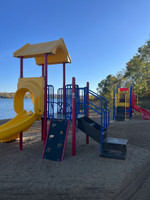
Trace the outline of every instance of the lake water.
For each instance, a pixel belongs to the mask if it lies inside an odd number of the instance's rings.
[[[14,111],[13,104],[13,99],[7,98],[0,98],[0,119],[7,119],[14,118],[16,116],[16,112]],[[31,110],[32,111],[34,111],[34,105],[32,103],[32,99],[24,99],[24,109],[28,111],[27,112]],[[56,104],[54,104],[54,112],[56,112]]]

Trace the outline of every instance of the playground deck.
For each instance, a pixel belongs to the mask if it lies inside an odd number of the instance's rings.
[[[16,199],[34,199],[38,200],[45,199],[58,200],[63,199],[68,200],[85,199],[87,200],[92,199],[125,200],[129,199],[134,200],[148,200],[150,195],[149,187],[150,183],[150,121],[138,119],[133,119],[129,121],[111,123],[108,129],[108,136],[119,137],[128,139],[128,150],[126,160],[119,160],[104,158],[99,156],[100,152],[98,143],[90,139],[90,145],[85,145],[85,134],[78,130],[77,135],[77,155],[72,158],[71,131],[71,126],[69,132],[65,155],[63,162],[58,162],[41,159],[41,154],[43,147],[40,134],[41,128],[41,122],[35,122],[31,128],[24,135],[24,147],[23,151],[19,151],[19,141],[8,143],[0,143],[0,158],[1,162],[0,169],[0,199]],[[97,116],[92,116],[95,121]],[[0,123],[5,123],[2,120]]]

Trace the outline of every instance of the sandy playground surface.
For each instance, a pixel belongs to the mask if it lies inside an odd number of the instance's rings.
[[[23,151],[19,151],[19,145],[18,141],[7,143],[0,143],[0,200],[6,199],[9,200],[22,200],[26,199],[41,200],[45,199],[56,200],[74,200],[78,199],[83,200],[95,200],[149,200],[150,198],[150,121],[135,118],[135,119],[122,122],[112,122],[108,129],[108,136],[126,138],[128,139],[127,156],[126,160],[119,160],[100,157],[100,145],[91,139],[89,145],[85,145],[85,134],[80,131],[77,134],[77,154],[74,158],[72,155],[71,126],[69,133],[65,155],[65,158],[63,162],[57,162],[41,159],[43,147],[40,132],[41,131],[40,122],[35,122],[33,126],[24,135],[24,142]],[[1,124],[5,122],[5,120],[1,120]]]

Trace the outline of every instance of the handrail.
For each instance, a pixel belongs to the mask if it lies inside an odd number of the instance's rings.
[[[101,110],[101,108],[97,106],[90,102],[87,102],[87,103],[92,105],[96,107],[97,109]],[[102,110],[104,111],[103,108]]]
[[[88,94],[90,94],[102,101],[101,97],[98,97],[98,95],[90,90],[88,90],[86,91],[90,93]]]
[[[103,106],[102,103],[103,99],[105,102],[105,109],[103,110],[107,110],[107,100],[103,97],[100,95],[99,95],[96,93],[90,90],[87,90],[87,92],[88,92],[95,97],[101,101],[101,110]]]
[[[86,103],[87,106],[96,112],[100,115],[101,115],[101,127],[102,131],[107,128],[108,125],[110,124],[109,119],[110,118],[106,119],[108,118],[105,116],[106,113],[107,112],[102,109],[102,112],[100,112],[95,109],[87,104]],[[104,112],[104,125],[103,127],[102,119],[102,115]]]
[[[86,89],[89,93],[96,97],[100,99],[100,98],[104,100],[106,102],[108,101],[102,96],[98,94],[91,90]]]
[[[102,113],[96,110],[92,107],[85,103],[86,107],[87,106],[96,112],[100,115],[102,114]]]
[[[90,109],[94,111],[100,115],[101,115],[101,126],[105,127],[103,128],[107,128],[107,127],[110,123],[110,111],[107,107],[107,100],[103,97],[100,95],[96,93],[91,90],[88,90],[86,87],[85,90],[87,92],[99,100],[100,100],[100,107],[99,107],[93,103],[91,102],[90,101],[85,103],[85,105],[89,107]],[[94,108],[92,107],[93,105],[94,107]],[[102,103],[104,102],[105,104]],[[104,112],[104,116],[103,114]],[[101,111],[98,111],[99,110]]]

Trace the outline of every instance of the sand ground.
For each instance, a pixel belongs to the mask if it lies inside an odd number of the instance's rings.
[[[121,122],[112,122],[108,129],[108,135],[114,137],[128,138],[127,156],[126,160],[119,160],[100,157],[100,145],[91,139],[89,145],[85,144],[85,134],[78,130],[76,138],[77,138],[77,154],[74,158],[72,155],[71,128],[70,128],[65,155],[65,158],[63,162],[58,162],[41,159],[42,155],[43,146],[40,133],[41,131],[40,122],[35,122],[33,126],[24,135],[24,142],[23,151],[19,151],[19,142],[17,141],[9,143],[0,143],[0,200],[6,199],[9,200],[22,200],[27,199],[40,200],[44,199],[57,200],[74,200],[78,199],[83,200],[92,200],[96,199],[105,200],[150,200],[150,122],[137,118]],[[1,124],[5,122],[4,119]]]

